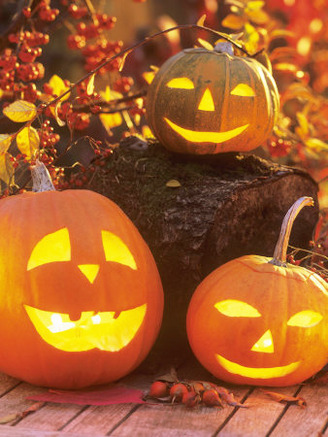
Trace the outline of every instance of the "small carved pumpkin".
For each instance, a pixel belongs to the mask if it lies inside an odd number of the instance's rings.
[[[145,358],[157,336],[161,323],[163,307],[163,294],[160,278],[153,258],[148,247],[135,227],[117,205],[99,194],[86,190],[68,190],[60,191],[28,192],[0,200],[0,267],[1,271],[0,290],[0,325],[1,337],[0,370],[13,376],[34,384],[62,388],[77,388],[117,380],[131,371]]]
[[[247,57],[240,57],[227,53],[221,53],[215,50],[212,51],[202,48],[184,50],[166,61],[156,74],[149,87],[146,104],[146,114],[149,125],[157,139],[168,149],[179,153],[192,154],[213,154],[234,151],[249,151],[261,145],[269,136],[274,125],[279,108],[279,95],[275,82],[268,69],[254,59]]]
[[[273,259],[254,255],[240,257],[225,264],[214,271],[198,286],[190,302],[187,317],[187,331],[190,344],[194,353],[201,363],[217,378],[233,383],[254,385],[283,386],[297,384],[310,377],[322,368],[328,360],[328,290],[326,282],[317,274],[302,267],[286,263],[286,250],[292,222],[301,207],[312,203],[312,198],[304,197],[296,202],[286,215]]]

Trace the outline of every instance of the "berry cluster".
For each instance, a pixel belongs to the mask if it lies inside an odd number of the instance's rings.
[[[274,136],[267,140],[267,147],[269,152],[272,157],[274,157],[278,158],[286,156],[290,153],[292,145],[291,141],[289,140],[285,140]]]
[[[225,388],[210,382],[200,381],[183,381],[169,382],[162,380],[156,380],[151,386],[148,394],[145,398],[151,398],[162,402],[175,403],[181,403],[190,408],[194,407],[201,404],[210,407],[218,407],[223,408],[224,404],[246,408],[246,405],[237,402],[232,394]]]

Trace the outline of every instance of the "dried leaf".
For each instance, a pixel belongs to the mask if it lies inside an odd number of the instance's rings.
[[[11,414],[4,416],[0,418],[0,424],[6,424],[11,422],[19,418],[20,416],[20,414],[18,413],[14,413],[12,414]]]
[[[92,74],[88,82],[87,88],[86,91],[87,95],[92,95],[94,92],[94,84],[95,78],[95,74],[96,73]]]
[[[172,188],[176,188],[181,187],[181,183],[177,180],[176,179],[173,179],[169,180],[166,184],[167,187]]]
[[[10,159],[11,155],[7,152],[5,153],[0,154],[0,179],[6,183],[8,185],[12,182],[13,182],[14,171],[13,164]]]
[[[25,154],[27,156],[27,160],[33,158],[35,153],[39,148],[40,141],[39,136],[36,130],[33,127],[29,126],[25,127],[17,134],[16,141],[17,146],[21,153]]]
[[[264,391],[264,393],[270,397],[275,401],[280,403],[295,404],[303,408],[307,406],[305,399],[301,397],[297,396],[296,397],[292,396],[290,396],[279,393],[268,391]]]
[[[58,390],[50,390],[47,392],[29,396],[28,399],[37,400],[43,402],[67,403],[79,405],[106,405],[126,403],[133,403],[140,404],[145,402],[142,399],[144,393],[140,390],[130,388],[120,385],[114,384],[108,387],[103,387],[87,390],[76,390],[72,391]]]
[[[207,17],[206,14],[203,14],[198,20],[196,24],[199,26],[204,26],[205,21]]]
[[[6,107],[3,111],[4,115],[5,115],[11,120],[15,122],[24,122],[31,121],[37,116],[37,111],[36,107],[33,103],[22,100],[17,100]]]
[[[216,388],[215,388],[219,395],[222,400],[226,403],[231,406],[236,406],[242,408],[248,408],[248,406],[244,404],[239,403],[234,397],[234,394],[230,392],[226,389],[224,387],[216,386]]]
[[[0,154],[4,153],[7,151],[11,144],[12,140],[12,136],[8,134],[0,134]]]
[[[36,402],[34,403],[20,414],[21,417],[24,417],[32,413],[37,411],[45,405],[45,402],[43,401],[39,401],[41,402]]]
[[[65,125],[67,123],[61,119],[58,114],[58,109],[60,108],[61,104],[61,100],[58,100],[55,106],[56,107],[50,106],[50,109],[56,120],[57,124],[61,127]]]
[[[156,380],[170,383],[174,383],[178,382],[178,378],[176,370],[173,368],[171,368],[170,372],[161,376],[156,378]]]

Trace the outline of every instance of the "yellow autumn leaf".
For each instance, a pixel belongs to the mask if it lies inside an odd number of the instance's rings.
[[[70,89],[59,76],[55,74],[50,78],[49,83],[50,87],[52,88],[53,92],[54,95],[59,96],[61,95]],[[69,99],[70,93],[68,93],[59,100],[63,101]]]
[[[309,126],[308,121],[306,117],[303,113],[299,112],[297,112],[296,115],[299,126],[300,129],[302,134],[302,138],[308,135],[309,133]]]
[[[264,11],[260,10],[250,10],[246,12],[249,20],[258,25],[263,25],[268,22],[270,18],[268,14]]]
[[[92,95],[94,92],[94,86],[95,74],[92,74],[88,82],[87,88],[86,93],[87,91],[87,95]]]
[[[130,54],[132,50],[130,50],[123,54],[124,55],[120,58],[118,70],[120,72],[123,70],[127,56]]]
[[[122,98],[123,96],[121,93],[111,90],[109,86],[106,86],[106,87],[105,91],[100,91],[100,95],[104,101],[108,103],[109,102],[112,100],[114,100]]]
[[[143,127],[142,125],[141,133],[142,131],[142,136],[146,139],[155,139],[155,137],[152,132],[148,125],[144,125]]]
[[[259,0],[252,0],[247,2],[247,6],[245,10],[245,11],[250,10],[255,11],[259,10],[265,5],[265,1]]]
[[[244,23],[244,21],[243,17],[240,16],[235,14],[229,14],[223,19],[221,24],[225,27],[229,28],[233,30],[237,30],[243,27]]]
[[[16,141],[17,146],[21,153],[26,155],[27,159],[31,159],[34,155],[34,154],[39,148],[40,141],[39,136],[37,132],[33,127],[29,126],[24,128],[17,134]]]
[[[213,48],[212,44],[205,40],[201,38],[198,38],[197,40],[200,45],[206,49],[210,51],[214,50],[214,46]]]
[[[12,140],[12,136],[8,134],[0,134],[0,153],[4,153],[7,151],[11,144]]]
[[[205,21],[207,17],[206,14],[203,14],[198,20],[196,24],[199,26],[204,26]]]
[[[276,63],[278,64],[274,64],[273,67],[274,70],[284,71],[288,72],[287,71],[294,73],[295,73],[298,71],[298,67],[296,65],[288,63]]]
[[[116,113],[108,114],[100,114],[99,117],[101,121],[107,132],[110,132],[112,128],[116,127],[121,125],[123,121],[121,114],[122,113],[117,112]]]
[[[27,101],[21,100],[17,100],[7,106],[3,111],[4,115],[8,117],[11,120],[15,122],[25,122],[33,120],[36,116],[37,112],[36,106],[32,103]]]
[[[147,83],[148,84],[150,84],[153,80],[155,76],[156,73],[153,71],[149,71],[142,73],[142,76]]]
[[[312,149],[319,151],[328,151],[328,144],[325,142],[317,138],[310,138],[305,141],[306,146]]]
[[[178,180],[174,179],[172,179],[167,182],[166,181],[166,186],[170,188],[177,188],[181,186],[181,184]]]
[[[13,163],[11,162],[10,157],[11,155],[7,152],[5,153],[1,153],[0,156],[0,179],[6,183],[8,185],[14,181],[13,179],[14,173]]]

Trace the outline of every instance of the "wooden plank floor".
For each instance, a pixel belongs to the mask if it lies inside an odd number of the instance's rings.
[[[291,436],[304,437],[315,437],[328,436],[328,385],[307,384],[283,388],[275,388],[270,390],[287,395],[296,395],[304,397],[307,403],[306,408],[278,403],[269,398],[261,388],[238,387],[229,387],[238,401],[250,406],[246,409],[226,406],[222,409],[202,406],[189,410],[182,405],[143,405],[127,404],[100,406],[87,406],[68,404],[59,404],[48,402],[35,412],[8,424],[0,424],[0,437],[67,437],[88,436],[97,437],[104,436],[127,437],[134,436],[149,437],[197,436],[262,437],[287,437]],[[29,385],[0,373],[0,418],[24,411],[35,402],[25,398],[30,395],[44,392],[48,389]],[[121,381],[128,386],[141,389],[147,392],[154,376],[136,372]],[[178,370],[180,378],[214,381],[212,377],[194,362],[186,371]]]

